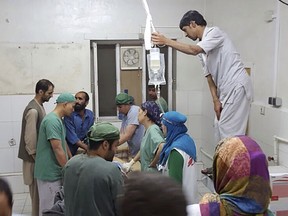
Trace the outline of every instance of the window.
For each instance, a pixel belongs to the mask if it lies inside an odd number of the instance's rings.
[[[146,55],[147,53],[143,45],[143,41],[91,41],[91,65],[92,69],[91,76],[91,82],[93,98],[93,109],[96,116],[96,120],[100,119],[117,119],[117,108],[115,104],[115,96],[120,92],[128,92],[128,94],[134,97],[135,104],[140,106],[142,102],[146,101],[147,93],[146,89],[148,82],[148,73],[143,73],[143,71],[147,71],[146,60]],[[172,63],[168,64],[170,59],[172,62],[172,55],[168,55],[170,51],[172,54],[172,48],[165,47],[160,49],[165,56],[165,71],[166,85],[162,86],[161,91],[161,96],[165,98],[168,104],[171,103],[170,110],[173,102],[171,100],[172,96],[172,70]],[[169,83],[171,83],[171,87],[169,89]],[[137,60],[141,61],[139,65]],[[136,49],[137,54],[134,53]]]

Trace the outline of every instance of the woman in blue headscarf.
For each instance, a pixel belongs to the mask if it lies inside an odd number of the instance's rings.
[[[196,160],[196,148],[195,144],[193,140],[187,133],[187,128],[185,124],[187,117],[180,113],[175,111],[171,111],[165,113],[162,117],[162,128],[163,132],[166,137],[166,142],[161,152],[160,157],[160,164],[159,168],[161,169],[163,173],[171,177],[177,181],[182,184],[182,187],[187,199],[188,204],[197,203],[197,179],[196,168],[194,164]]]

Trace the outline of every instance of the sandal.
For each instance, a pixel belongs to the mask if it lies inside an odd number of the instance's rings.
[[[205,175],[212,175],[213,171],[213,169],[211,166],[210,168],[206,168],[201,170],[201,173]]]

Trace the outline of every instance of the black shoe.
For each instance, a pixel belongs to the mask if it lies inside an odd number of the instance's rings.
[[[207,175],[212,175],[213,173],[213,168],[211,167],[203,169],[201,171],[202,174]]]

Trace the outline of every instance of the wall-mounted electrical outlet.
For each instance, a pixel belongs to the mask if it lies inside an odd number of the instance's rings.
[[[262,106],[260,108],[260,113],[261,115],[265,115],[265,108],[266,107]]]
[[[282,105],[282,99],[279,97],[269,97],[268,100],[268,104],[273,105],[273,107],[281,107]]]

